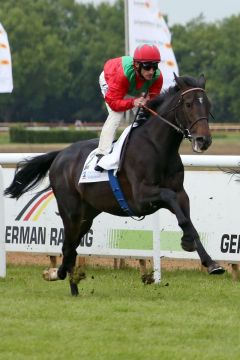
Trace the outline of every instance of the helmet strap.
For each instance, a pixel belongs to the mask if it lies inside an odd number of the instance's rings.
[[[135,70],[138,74],[141,79],[144,80],[145,80],[141,73],[142,68],[142,64],[139,62],[137,62],[138,66],[139,65],[137,69],[136,65],[136,62],[134,62],[134,66]]]

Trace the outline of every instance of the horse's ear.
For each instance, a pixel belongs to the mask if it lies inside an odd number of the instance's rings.
[[[205,86],[206,80],[204,76],[204,74],[201,74],[198,80],[199,86],[204,89],[205,89]]]
[[[173,75],[174,73],[174,78],[176,83],[181,90],[184,90],[186,87],[186,85],[181,77],[178,77],[175,73],[174,71]]]

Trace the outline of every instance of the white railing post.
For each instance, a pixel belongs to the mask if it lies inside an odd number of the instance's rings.
[[[153,273],[155,283],[159,283],[161,280],[161,275],[160,252],[160,233],[159,214],[159,210],[152,215],[152,219],[153,231],[152,230],[153,238],[153,267],[154,275]]]
[[[3,193],[4,189],[3,182],[3,177],[2,168],[0,164],[0,277],[6,277],[6,258],[5,239],[5,235],[4,231],[5,227],[5,219],[4,202]]]

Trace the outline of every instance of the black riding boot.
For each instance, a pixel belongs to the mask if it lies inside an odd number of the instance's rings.
[[[96,157],[98,158],[96,164],[95,168],[93,169],[96,171],[103,172],[104,170],[100,165],[99,167],[98,163],[100,160],[104,155],[102,154],[97,154]]]

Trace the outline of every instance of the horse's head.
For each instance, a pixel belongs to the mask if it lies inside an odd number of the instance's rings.
[[[201,153],[206,150],[211,144],[212,140],[208,122],[210,111],[210,103],[205,92],[205,79],[203,74],[196,80],[189,76],[179,77],[174,74],[178,94],[180,94],[177,105],[175,107],[175,117],[177,125],[185,131],[186,136],[191,140],[193,151]]]

